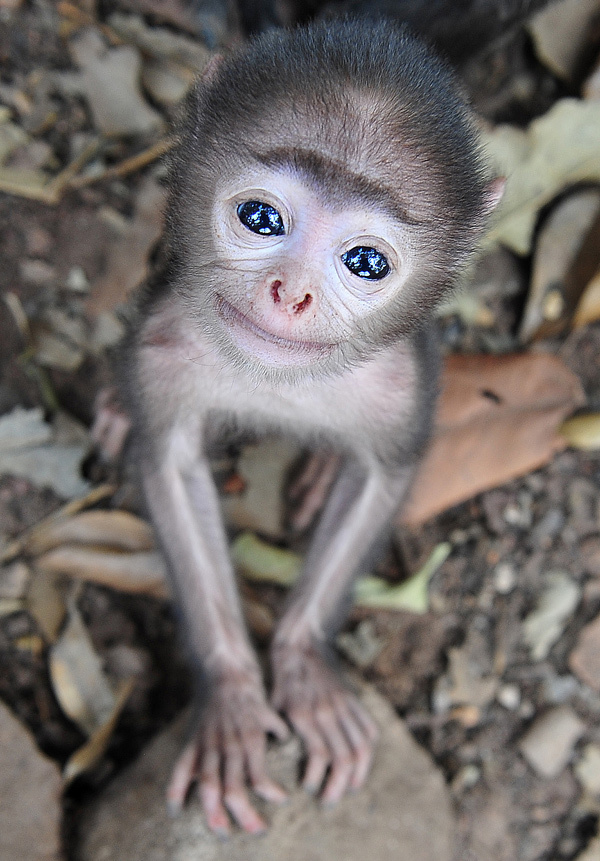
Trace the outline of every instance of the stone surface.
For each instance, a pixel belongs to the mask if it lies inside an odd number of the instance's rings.
[[[600,692],[600,616],[597,616],[594,620],[585,626],[580,632],[575,649],[571,653],[569,659],[569,666],[573,673],[583,682],[591,687],[594,691]]]
[[[61,811],[60,800],[62,781],[59,770],[56,765],[38,750],[32,737],[6,707],[0,704],[0,858],[10,861],[58,861],[62,856],[60,852],[60,831]]]
[[[569,706],[560,706],[552,709],[535,721],[519,745],[521,751],[533,769],[541,776],[547,778],[554,778],[558,776],[569,761],[572,755],[574,746],[585,730],[585,726]]]
[[[80,830],[82,837],[76,856],[77,861],[196,861],[334,861],[385,861],[390,858],[409,858],[413,861],[451,861],[454,827],[447,788],[442,777],[386,702],[371,689],[365,689],[362,698],[382,730],[372,773],[364,790],[348,796],[334,808],[322,809],[316,800],[295,787],[301,750],[296,740],[269,750],[269,773],[292,792],[288,804],[278,808],[265,808],[271,826],[266,836],[255,838],[238,832],[225,843],[207,832],[197,801],[191,800],[183,814],[174,821],[168,818],[163,794],[172,767],[183,740],[185,721],[180,721],[156,739],[131,769],[114,781],[102,797],[84,815]]]

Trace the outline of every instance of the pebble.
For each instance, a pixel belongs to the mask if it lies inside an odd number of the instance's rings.
[[[521,741],[519,747],[523,755],[529,764],[538,775],[547,778],[554,778],[558,776],[571,759],[574,746],[585,731],[585,725],[570,707],[563,705],[552,709],[537,719]]]
[[[50,284],[56,280],[56,272],[53,266],[43,260],[37,259],[26,259],[20,262],[20,274],[25,282],[41,287]]]
[[[517,580],[515,567],[512,563],[506,562],[502,562],[497,565],[494,571],[494,585],[497,592],[504,595],[510,593],[515,587]]]
[[[506,684],[500,688],[497,694],[497,700],[505,709],[512,711],[517,710],[521,702],[521,695],[520,690],[517,685],[511,684]]]
[[[600,615],[582,629],[579,635],[576,646],[569,656],[569,666],[573,673],[583,682],[595,691],[600,693]]]
[[[579,781],[587,791],[596,796],[600,796],[600,746],[593,744],[588,744],[584,749],[581,758],[575,766],[575,772]]]

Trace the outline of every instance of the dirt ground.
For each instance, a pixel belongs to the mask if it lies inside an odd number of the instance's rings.
[[[417,527],[397,526],[392,546],[375,572],[393,584],[417,571],[437,546],[449,540],[452,552],[431,579],[427,612],[355,608],[344,630],[358,646],[360,670],[396,710],[449,785],[457,827],[456,861],[559,861],[600,859],[597,839],[600,798],[600,450],[561,450],[544,466],[458,504]],[[43,0],[0,2],[0,131],[11,124],[17,137],[4,166],[31,172],[16,193],[0,193],[0,401],[0,418],[17,408],[40,408],[45,419],[67,414],[86,436],[95,416],[97,394],[110,384],[120,322],[111,290],[128,279],[137,284],[151,266],[160,227],[160,199],[166,171],[154,158],[138,169],[114,169],[168,137],[168,124],[177,113],[177,100],[144,91],[153,116],[144,115],[136,132],[107,135],[80,78],[67,85],[65,75],[83,72],[69,41],[90,24],[110,40],[110,14],[148,11],[137,3],[56,4]],[[96,652],[113,680],[133,674],[136,685],[122,709],[101,761],[67,787],[62,804],[64,858],[74,857],[81,838],[80,811],[189,702],[190,680],[176,629],[176,613],[167,601],[88,583],[75,590],[61,581],[62,595],[74,600]],[[86,732],[62,708],[48,665],[53,641],[28,603],[8,604],[19,558],[13,556],[2,571],[0,602],[0,699],[33,735],[39,749],[62,767],[86,740]],[[564,96],[578,97],[591,61],[567,82],[535,60],[530,37],[521,33],[467,71],[467,81],[475,106],[491,125],[509,121],[523,128]],[[486,325],[454,308],[439,319],[440,334],[447,352],[499,354],[523,348],[518,336],[535,255],[502,250],[487,258]],[[5,468],[0,476],[0,545],[1,549],[65,503],[65,494]],[[583,385],[589,411],[600,411],[600,322],[572,330],[566,320],[562,331],[525,348],[558,355]],[[88,490],[110,481],[115,487],[109,506],[141,513],[140,501],[126,460],[107,465],[90,448],[81,471]],[[31,171],[57,176],[88,146],[97,148],[85,181],[46,201],[37,198]],[[277,585],[244,586],[246,597],[275,614],[281,608],[285,593]],[[301,551],[304,542],[283,529],[277,544]],[[366,639],[374,648],[366,657],[359,644]],[[164,24],[146,16],[149,29]],[[171,19],[168,32],[183,33]],[[537,232],[548,211],[541,209]]]

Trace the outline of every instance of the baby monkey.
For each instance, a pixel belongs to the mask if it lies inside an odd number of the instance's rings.
[[[184,618],[198,682],[198,710],[193,733],[175,767],[167,797],[177,810],[195,780],[210,829],[225,834],[230,828],[229,814],[246,832],[260,832],[266,826],[251,802],[247,785],[263,798],[279,802],[286,796],[265,770],[266,734],[287,735],[286,718],[305,744],[307,759],[303,785],[331,804],[366,780],[376,737],[375,725],[356,697],[346,689],[327,659],[326,643],[340,621],[354,577],[400,505],[428,436],[436,393],[438,361],[431,325],[432,309],[452,285],[474,246],[499,194],[482,167],[474,125],[450,71],[415,38],[397,26],[344,21],[268,33],[236,50],[209,70],[195,88],[173,163],[165,267],[142,297],[126,350],[128,400],[132,405],[144,494],[166,555]],[[207,456],[212,442],[245,429],[262,434],[283,434],[342,453],[342,465],[307,553],[303,575],[276,630],[271,647],[272,691],[269,701],[244,624],[217,495]]]

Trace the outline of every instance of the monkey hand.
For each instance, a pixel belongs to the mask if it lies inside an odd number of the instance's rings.
[[[357,789],[364,783],[370,768],[378,732],[376,725],[357,698],[345,688],[334,672],[315,647],[303,649],[278,643],[273,649],[272,660],[274,679],[272,701],[275,708],[285,714],[304,743],[308,759],[302,786],[309,792],[317,793],[325,780],[321,798],[324,804],[334,804],[350,789]]]
[[[167,793],[168,806],[174,814],[180,811],[192,782],[197,781],[201,802],[210,830],[222,836],[230,833],[230,822],[227,811],[238,825],[248,833],[257,834],[266,830],[266,824],[251,804],[246,787],[248,782],[257,795],[264,799],[278,803],[286,799],[286,793],[266,775],[265,765],[266,733],[272,733],[281,740],[289,735],[288,727],[266,702],[258,668],[222,671],[212,682],[208,699],[203,705],[193,736],[176,763]]]

